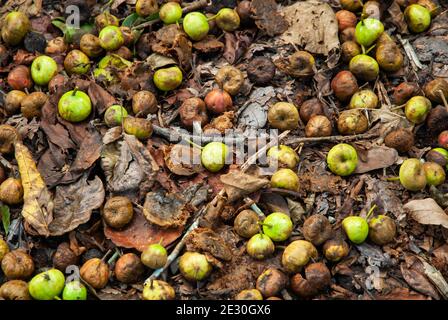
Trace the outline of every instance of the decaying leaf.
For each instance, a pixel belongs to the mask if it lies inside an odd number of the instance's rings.
[[[448,216],[441,207],[437,204],[435,200],[431,198],[425,198],[427,199],[415,200],[410,201],[403,206],[404,210],[408,213],[409,216],[418,222],[422,224],[429,225],[440,225],[448,229]]]
[[[101,179],[97,177],[90,181],[87,180],[87,175],[84,175],[80,180],[71,184],[59,186],[56,189],[54,200],[54,217],[49,227],[52,236],[56,236],[61,235],[75,229],[79,225],[87,222],[90,218],[93,210],[97,209],[103,204],[105,196],[105,191]]]
[[[164,149],[165,157],[164,156],[165,164],[172,173],[183,176],[190,176],[196,173],[203,171],[203,168],[200,162],[200,150],[187,145],[181,144],[176,144],[172,146]]]
[[[220,236],[212,230],[207,228],[196,228],[187,238],[186,243],[186,247],[188,251],[193,251],[208,252],[216,258],[221,259],[225,261],[230,261],[232,257],[231,251],[225,242]]]
[[[30,152],[27,147],[20,142],[15,142],[15,157],[17,161],[20,175],[24,191],[24,202],[22,210],[22,215],[27,223],[40,235],[45,236],[49,236],[50,234],[49,226],[53,219],[53,212],[54,204],[51,195],[46,186],[45,183],[38,170]]]
[[[288,23],[283,16],[283,15],[278,12],[277,8],[277,4],[275,0],[253,0],[251,3],[251,10],[254,16],[255,22],[258,27],[263,30],[269,35],[272,36],[281,34],[286,31],[288,27]]]
[[[355,172],[358,173],[363,173],[375,170],[389,167],[397,162],[399,158],[398,153],[395,149],[382,146],[373,147],[363,152],[359,159]],[[360,152],[357,153],[360,154]]]
[[[224,187],[229,201],[231,202],[241,198],[260,189],[268,184],[269,184],[269,180],[265,178],[262,178],[239,171],[233,171],[226,174],[221,175],[220,178],[221,182],[225,185]]]
[[[135,208],[133,218],[129,224],[123,229],[118,230],[105,226],[104,232],[107,238],[109,238],[115,245],[126,248],[134,248],[142,252],[148,245],[161,242],[162,246],[167,246],[177,239],[182,233],[184,227],[162,229],[156,225],[154,225],[147,221],[144,216],[138,208]]]
[[[176,193],[174,194],[167,194],[162,191],[158,191],[154,192],[148,192],[146,196],[144,205],[143,212],[147,220],[156,225],[165,228],[183,226],[189,216],[189,213],[186,207],[187,201],[182,195]]]
[[[323,3],[319,1],[298,1],[292,5],[283,8],[282,12],[289,24],[289,28],[279,37],[280,41],[287,44],[295,44],[312,53],[322,54],[327,56],[331,53],[335,53],[339,51],[338,24],[333,10],[327,3]]]
[[[407,256],[404,261],[400,266],[401,272],[404,278],[409,285],[415,290],[419,292],[429,296],[435,299],[441,299],[437,291],[425,275],[424,271],[424,267],[420,260],[415,256]]]

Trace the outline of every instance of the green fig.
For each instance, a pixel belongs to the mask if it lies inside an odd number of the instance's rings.
[[[284,213],[278,212],[274,212],[267,216],[263,223],[263,230],[264,234],[271,238],[274,241],[279,242],[287,240],[291,235],[293,228],[293,224],[290,217]]]
[[[369,18],[362,20],[356,25],[355,32],[355,37],[357,42],[361,45],[365,47],[370,47],[378,38],[384,31],[384,26],[381,21],[373,18]]]
[[[360,244],[364,242],[368,235],[369,229],[368,223],[364,218],[357,216],[350,216],[345,218],[342,222],[342,226],[350,241],[356,244]]]
[[[427,183],[426,175],[423,166],[422,162],[418,159],[412,158],[413,159],[408,159],[404,161],[401,165],[399,172],[399,179],[402,185],[407,189],[411,191],[418,191],[424,189]]]
[[[420,33],[426,31],[429,27],[431,23],[431,15],[430,11],[426,8],[418,4],[412,4],[406,8],[404,13],[405,19],[407,23],[410,30],[415,33]]]

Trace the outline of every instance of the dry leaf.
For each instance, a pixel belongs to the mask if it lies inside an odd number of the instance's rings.
[[[15,142],[15,157],[17,161],[20,175],[24,191],[24,204],[22,210],[22,215],[27,223],[40,235],[45,236],[50,236],[49,226],[53,219],[53,210],[54,204],[51,195],[46,186],[27,147],[20,142]]]
[[[251,5],[251,10],[254,16],[255,23],[259,29],[263,30],[270,36],[281,34],[286,31],[288,27],[288,23],[283,16],[278,12],[277,8],[277,4],[275,0],[252,0]]]
[[[233,171],[226,174],[221,175],[220,178],[221,182],[225,185],[224,187],[229,201],[231,202],[241,198],[260,189],[268,184],[269,184],[269,180],[265,178],[262,178],[241,172],[242,171]]]
[[[363,157],[359,157],[359,160],[356,168],[355,173],[363,173],[375,170],[389,167],[398,161],[399,157],[398,153],[395,149],[382,146],[378,146],[370,149],[363,153]]]
[[[98,209],[104,201],[105,195],[105,191],[101,180],[98,176],[88,182],[86,173],[83,177],[76,182],[68,185],[63,185],[56,187],[56,191],[54,199],[54,218],[49,227],[52,236],[56,236],[61,235],[74,229],[80,225],[89,221],[93,210]]]
[[[415,256],[408,256],[405,258],[405,262],[401,263],[400,267],[401,271],[403,277],[410,287],[414,289],[419,292],[429,296],[435,299],[439,299],[440,297],[437,291],[425,275],[423,265],[419,259]]]
[[[148,192],[146,196],[144,205],[143,212],[147,220],[154,224],[164,228],[170,227],[178,227],[184,225],[189,216],[189,212],[186,209],[187,200],[180,194],[174,193],[165,193],[162,191],[157,191],[155,192]]]
[[[435,200],[431,198],[424,199],[418,200],[413,200],[409,202],[403,206],[404,209],[413,219],[422,224],[429,225],[440,225],[448,229],[448,216],[441,207],[437,204]]]

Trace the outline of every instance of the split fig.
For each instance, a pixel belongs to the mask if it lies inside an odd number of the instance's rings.
[[[256,289],[265,297],[270,297],[278,295],[286,286],[288,282],[288,277],[284,273],[279,270],[275,268],[269,268],[264,271],[257,279],[256,284]]]
[[[179,114],[182,124],[186,127],[190,129],[193,127],[193,123],[196,122],[200,123],[201,127],[207,124],[208,120],[206,109],[206,105],[202,99],[196,97],[192,97],[185,100],[182,104],[179,109]]]

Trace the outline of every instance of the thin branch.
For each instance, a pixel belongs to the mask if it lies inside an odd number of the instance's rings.
[[[355,135],[345,136],[337,135],[339,136],[317,137],[313,137],[309,138],[303,137],[292,138],[286,141],[285,142],[286,145],[293,145],[301,143],[325,142],[344,142],[360,140],[369,139],[375,138],[380,136],[381,135],[377,132],[373,133],[368,133]]]

